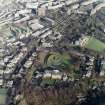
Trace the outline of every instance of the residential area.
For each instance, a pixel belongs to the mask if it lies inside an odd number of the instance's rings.
[[[100,0],[37,0],[7,0],[5,1],[1,0],[0,3],[0,105],[104,105],[105,103],[105,48],[105,22],[104,18],[105,14],[105,2]]]

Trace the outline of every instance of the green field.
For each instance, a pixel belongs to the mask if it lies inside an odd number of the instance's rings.
[[[49,57],[46,57],[44,61],[45,61],[45,64],[49,67],[59,67],[57,68],[61,67],[59,68],[65,68],[69,66],[70,64],[70,57],[66,55],[62,54],[64,55],[62,55],[58,53],[55,53],[47,55]]]
[[[3,88],[0,88],[0,105],[5,105],[7,93],[7,89]]]
[[[89,37],[89,39],[85,46],[85,48],[93,50],[98,52],[105,53],[105,43],[104,43],[97,39],[93,37]]]
[[[55,81],[56,80],[50,79],[45,79],[42,81],[42,85],[48,84],[49,85],[54,85]]]

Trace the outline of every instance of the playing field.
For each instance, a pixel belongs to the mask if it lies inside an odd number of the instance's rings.
[[[7,89],[1,88],[0,89],[0,105],[5,105],[6,101],[7,91]]]
[[[85,48],[93,50],[98,52],[105,53],[105,43],[101,42],[102,41],[95,39],[97,38],[90,37],[88,41],[85,46]]]

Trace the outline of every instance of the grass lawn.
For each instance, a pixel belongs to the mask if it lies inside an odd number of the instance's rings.
[[[5,105],[7,93],[7,89],[1,88],[0,89],[0,105]]]
[[[54,79],[44,79],[42,82],[43,85],[48,84],[49,85],[53,85],[55,81]]]
[[[61,64],[62,60],[62,56],[58,54],[52,54],[54,55],[50,55],[50,57],[48,59],[47,64],[49,65],[53,65],[51,64],[57,65]]]
[[[68,55],[64,54],[60,55],[62,54],[56,53],[52,53],[54,54],[50,54],[50,55],[46,60],[47,67],[48,65],[49,67],[52,66],[56,67],[59,66],[59,67],[64,68],[70,65],[70,57]]]
[[[88,41],[85,46],[88,50],[89,49],[103,53],[105,53],[105,43],[102,42],[96,39],[97,38],[90,37],[89,41]]]

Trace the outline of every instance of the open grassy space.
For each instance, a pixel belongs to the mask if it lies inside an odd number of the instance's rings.
[[[85,46],[87,49],[90,49],[98,52],[105,53],[105,43],[102,42],[93,37],[90,37],[88,41]]]
[[[43,85],[47,84],[52,85],[54,84],[55,80],[51,79],[44,79],[42,82]]]
[[[62,54],[62,55],[58,53],[54,53],[47,55],[47,56],[44,61],[45,61],[46,65],[50,67],[53,66],[54,67],[58,67],[65,68],[70,65],[70,57],[68,55]]]
[[[7,92],[7,89],[1,88],[0,89],[0,105],[5,105]]]

